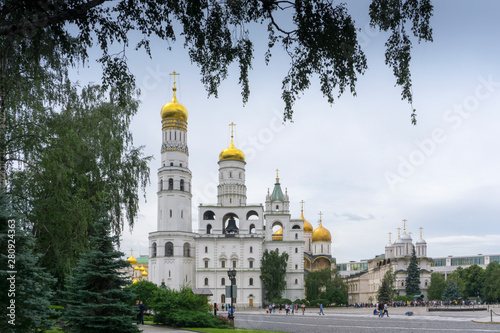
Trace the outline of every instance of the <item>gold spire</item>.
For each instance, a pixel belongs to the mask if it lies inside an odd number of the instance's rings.
[[[234,134],[234,126],[237,125],[232,122],[232,123],[228,125],[231,126],[231,141],[230,146],[222,151],[219,156],[219,160],[225,160],[232,159],[236,160],[245,161],[245,156],[243,152],[235,147],[234,144],[233,140]]]
[[[163,120],[170,119],[176,119],[180,120],[187,121],[188,117],[188,113],[186,109],[183,105],[178,102],[176,95],[176,75],[181,75],[175,71],[169,74],[174,76],[174,81],[172,89],[173,91],[173,96],[171,101],[163,106],[161,110],[161,116]]]
[[[398,231],[398,238],[400,238],[400,232],[401,228],[398,227],[397,229]]]
[[[279,177],[279,169],[276,169],[276,178],[278,181]]]
[[[404,219],[402,220],[404,223],[404,232],[406,232],[406,221],[408,220]]]
[[[391,238],[392,232],[387,233],[389,234],[389,244],[391,242]]]
[[[319,213],[320,218],[319,219],[319,225],[322,226],[322,215],[323,215],[321,211]]]
[[[422,232],[423,228],[422,227],[418,228],[420,229],[420,238],[422,238]]]

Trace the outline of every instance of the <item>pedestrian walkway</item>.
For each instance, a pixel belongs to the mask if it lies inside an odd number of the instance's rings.
[[[138,325],[141,330],[145,333],[181,333],[192,332],[194,331],[174,328],[166,326],[154,325]]]

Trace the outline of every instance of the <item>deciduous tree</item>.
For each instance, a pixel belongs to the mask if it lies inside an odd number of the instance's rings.
[[[431,277],[430,284],[427,290],[428,294],[428,299],[431,300],[441,300],[442,298],[443,293],[446,287],[446,282],[442,274],[440,273],[432,273]]]
[[[268,301],[273,299],[282,297],[282,293],[286,287],[286,270],[288,259],[288,253],[284,252],[280,254],[278,249],[270,251],[266,249],[263,254],[261,261],[261,273],[260,277],[262,281],[262,286],[264,293],[264,299]]]

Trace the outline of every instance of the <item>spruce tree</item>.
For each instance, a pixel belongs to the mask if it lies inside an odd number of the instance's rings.
[[[418,260],[416,256],[415,247],[413,246],[412,256],[411,256],[407,271],[406,286],[405,290],[407,295],[420,295],[421,291],[420,290],[420,271],[418,265]]]
[[[129,283],[121,269],[126,268],[129,263],[120,259],[124,254],[113,247],[118,242],[118,236],[110,236],[110,224],[108,218],[101,214],[101,218],[93,226],[94,232],[90,239],[91,252],[82,255],[78,265],[74,270],[74,274],[69,280],[65,294],[69,298],[68,307],[64,316],[67,321],[72,332],[88,332],[97,333],[118,332],[122,333],[133,332],[139,332],[138,326],[134,325],[136,312],[133,306],[128,304],[133,295],[130,290],[122,288]]]
[[[459,289],[456,283],[452,281],[449,281],[444,292],[442,296],[443,300],[447,300],[450,301],[454,300],[458,300],[461,296]]]
[[[0,332],[37,332],[50,326],[49,317],[49,311],[50,299],[53,295],[51,288],[55,281],[45,270],[38,265],[39,255],[33,252],[34,243],[33,236],[22,229],[20,219],[12,213],[9,197],[5,193],[0,191],[0,289],[3,295],[0,299],[0,307],[5,310],[0,323]]]
[[[389,268],[384,275],[381,285],[379,288],[378,293],[378,301],[385,302],[392,302],[395,293],[394,286],[395,277],[393,272],[391,268]]]

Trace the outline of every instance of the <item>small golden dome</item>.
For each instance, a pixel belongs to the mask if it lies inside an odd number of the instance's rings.
[[[243,152],[235,147],[234,145],[233,138],[233,127],[231,130],[231,142],[229,147],[225,149],[220,153],[219,157],[219,161],[232,159],[235,160],[245,161],[245,156]],[[231,125],[232,127],[236,124],[232,123]]]
[[[137,271],[141,269],[140,268],[139,266],[135,266],[134,269],[135,270]]]
[[[145,276],[149,276],[148,275],[147,271],[143,271],[141,275],[145,277]]]
[[[140,281],[136,278],[135,278],[132,283],[134,284]]]
[[[331,234],[327,229],[322,226],[321,219],[319,227],[314,230],[312,234],[312,242],[331,242]]]
[[[281,226],[274,234],[273,232],[272,239],[274,241],[282,241],[283,239],[283,229]]]
[[[141,271],[145,271],[146,270],[144,266],[141,266],[140,269]]]
[[[127,261],[132,265],[136,265],[137,264],[137,260],[132,254],[131,252],[131,255],[128,259],[127,257]]]
[[[304,232],[309,232],[309,233],[313,232],[313,226],[305,219],[303,215],[303,211],[301,211],[301,216],[300,218],[304,221],[303,226]]]
[[[161,115],[162,119],[177,119],[187,121],[188,117],[188,113],[186,108],[181,104],[178,101],[176,97],[176,92],[177,88],[175,86],[175,82],[174,85],[172,89],[173,91],[173,97],[171,101],[163,106],[161,110]]]

